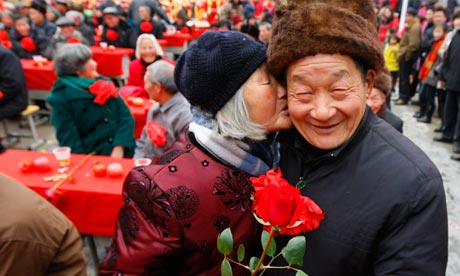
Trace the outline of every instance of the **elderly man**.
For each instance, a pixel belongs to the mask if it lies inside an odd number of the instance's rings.
[[[375,26],[375,17],[372,0],[336,1],[303,1],[285,0],[277,2],[273,32],[268,48],[268,67],[273,74],[287,85],[289,112],[295,128],[280,135],[281,149],[281,159],[280,168],[290,183],[300,188],[302,194],[311,197],[325,212],[325,217],[318,229],[306,234],[307,248],[302,268],[307,274],[315,276],[374,275],[445,275],[447,259],[447,217],[445,195],[441,176],[433,163],[419,148],[389,125],[377,117],[366,104],[366,96],[372,88],[375,76],[382,70],[384,62]],[[271,275],[286,272],[268,270],[266,274]]]
[[[103,19],[104,21],[102,37],[101,41],[116,47],[131,48],[135,49],[138,34],[127,22],[120,17],[120,11],[115,7],[106,7],[103,11]]]
[[[136,146],[134,158],[148,158],[153,159],[158,157],[173,144],[181,133],[188,128],[188,126],[192,119],[190,105],[184,97],[177,90],[174,80],[174,66],[166,61],[159,60],[147,67],[147,71],[144,78],[145,88],[150,98],[158,102],[149,109],[147,116],[147,123],[143,130],[141,137],[136,142]],[[158,132],[163,132],[166,139],[162,142],[154,138],[163,135]]]

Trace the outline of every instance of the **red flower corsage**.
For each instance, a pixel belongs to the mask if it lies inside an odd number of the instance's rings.
[[[182,33],[186,33],[184,34],[189,33],[190,33],[190,29],[187,27],[185,26],[181,28],[180,31]]]
[[[27,51],[29,52],[33,52],[36,51],[36,46],[34,41],[31,37],[25,36],[27,37],[23,37],[20,41],[21,46]]]
[[[12,47],[12,42],[8,40],[5,40],[1,41],[2,46],[8,49],[11,49]]]
[[[118,39],[119,35],[115,30],[109,29],[108,31],[107,29],[106,35],[107,39],[111,40],[112,41],[116,41]]]
[[[93,102],[97,104],[102,105],[111,97],[116,98],[118,97],[117,90],[116,86],[114,85],[112,81],[102,80],[98,80],[90,86],[88,88],[89,92],[96,96]]]
[[[1,90],[0,92],[0,98],[1,100],[4,96],[4,94]]]
[[[7,30],[0,30],[0,40],[9,40],[9,36],[7,32],[5,31]]]
[[[153,30],[153,25],[149,22],[145,21],[141,23],[139,27],[140,27],[140,30],[144,33],[151,33]]]
[[[163,126],[153,120],[151,120],[147,123],[146,127],[146,131],[149,138],[156,147],[162,147],[166,145],[166,132]]]
[[[79,39],[75,37],[72,37],[68,39],[67,42],[67,43],[72,44],[76,43],[80,43],[80,40]]]

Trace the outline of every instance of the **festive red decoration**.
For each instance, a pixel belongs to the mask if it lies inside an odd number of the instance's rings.
[[[9,36],[6,30],[0,30],[0,40],[9,40]]]
[[[36,46],[34,41],[31,37],[25,36],[27,37],[23,37],[20,41],[21,46],[27,51],[30,52],[35,52],[36,50]]]
[[[182,33],[190,33],[190,29],[187,27],[185,26],[181,28],[180,31]]]
[[[112,41],[116,41],[118,39],[119,35],[115,30],[109,29],[108,31],[107,29],[106,35],[107,39],[111,40]]]
[[[97,104],[102,105],[111,97],[116,98],[118,97],[117,90],[116,86],[114,85],[112,81],[102,80],[98,80],[90,86],[88,88],[89,92],[95,95],[96,96],[93,102]]]
[[[265,227],[268,232],[274,226],[280,229],[280,234],[284,234],[295,235],[316,229],[324,218],[324,213],[314,201],[307,197],[300,194],[300,190],[289,184],[287,180],[283,179],[281,171],[272,169],[265,175],[258,177],[251,177],[250,179],[255,190],[253,208],[256,213],[264,222],[269,223]]]
[[[67,42],[67,43],[72,44],[76,43],[80,43],[80,40],[79,39],[75,37],[72,37],[68,39]]]
[[[153,25],[149,22],[145,21],[140,24],[140,29],[142,32],[143,33],[151,33],[153,30]]]
[[[146,127],[146,131],[149,138],[156,147],[162,147],[166,145],[166,132],[163,126],[153,120],[151,120],[147,123]]]
[[[8,40],[3,40],[2,42],[1,40],[1,45],[6,48],[9,49],[13,48],[12,47],[12,42]]]

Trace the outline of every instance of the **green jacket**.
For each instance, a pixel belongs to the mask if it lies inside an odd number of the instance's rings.
[[[95,96],[86,89],[97,80],[95,80],[71,75],[61,76],[54,84],[50,94],[45,100],[51,105],[51,121],[56,131],[56,137],[61,146],[67,146],[71,147],[73,153],[79,153],[86,154],[94,152],[99,155],[110,155],[114,146],[121,145],[125,148],[124,153],[125,157],[132,157],[134,152],[135,145],[134,130],[134,120],[128,108],[121,97],[111,98],[102,105],[93,103]],[[105,78],[98,78],[98,80]]]

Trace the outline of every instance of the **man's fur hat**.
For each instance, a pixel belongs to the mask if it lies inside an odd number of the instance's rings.
[[[376,26],[376,19],[373,0],[276,0],[275,13],[272,35],[268,49],[268,68],[279,80],[283,80],[286,68],[293,62],[302,58],[320,53],[329,54],[340,54],[348,56],[360,62],[368,69],[374,69],[378,72],[384,68],[384,62],[381,45],[377,35]]]

